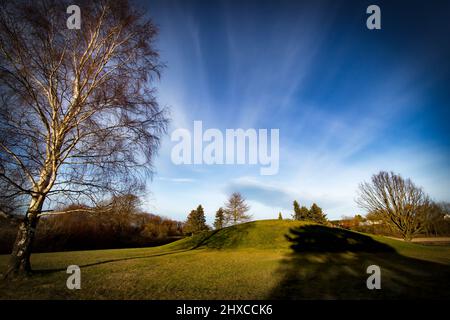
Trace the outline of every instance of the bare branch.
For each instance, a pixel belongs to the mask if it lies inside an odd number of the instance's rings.
[[[372,177],[371,183],[366,182],[361,184],[359,188],[359,196],[356,202],[360,207],[377,216],[393,228],[401,233],[405,239],[409,240],[415,235],[423,231],[425,226],[425,215],[430,206],[431,201],[421,188],[414,185],[412,181],[408,179],[404,179],[399,175],[393,173],[381,172]]]

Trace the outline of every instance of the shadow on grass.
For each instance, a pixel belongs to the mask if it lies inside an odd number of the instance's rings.
[[[81,265],[79,265],[80,268],[84,268],[89,267],[105,264],[124,261],[142,259],[171,255],[188,251],[191,249],[187,249],[185,250],[181,250],[173,251],[162,253],[149,255],[130,257],[117,259],[113,259],[105,260],[87,264]],[[65,271],[68,269],[66,268],[56,268],[54,269],[50,269],[34,270],[33,269],[32,274],[36,275],[40,275],[58,272]]]
[[[248,240],[247,236],[251,228],[255,228],[253,223],[244,223],[237,225],[217,230],[200,235],[197,235],[198,238],[196,239],[194,244],[191,249],[192,250],[200,248],[223,249],[234,249],[240,247],[245,247]]]
[[[242,245],[252,225],[250,222],[238,225],[227,228],[216,230],[195,235],[189,243],[187,247],[177,250],[155,254],[122,258],[116,259],[110,259],[87,264],[79,265],[80,268],[83,268],[124,261],[149,258],[175,254],[189,251],[204,248],[224,249],[235,248]],[[33,270],[32,274],[40,275],[57,272],[66,271],[66,268],[54,268],[56,269]]]
[[[450,299],[448,284],[450,279],[450,267],[446,265],[405,257],[397,253],[392,247],[374,240],[370,237],[357,233],[335,228],[331,228],[315,225],[309,225],[289,230],[290,234],[285,236],[291,244],[291,253],[282,261],[278,271],[281,279],[278,285],[272,289],[268,297],[270,299],[409,299],[413,298],[436,299]],[[381,269],[381,290],[368,290],[365,282],[369,276],[366,272],[368,265],[378,265]]]
[[[249,223],[245,223],[239,225],[194,235],[190,242],[188,242],[186,247],[162,253],[138,256],[115,259],[109,259],[82,265],[79,265],[80,268],[83,268],[124,261],[150,258],[176,254],[202,248],[212,248],[216,249],[235,248],[241,245],[248,233],[248,229],[253,225]],[[40,275],[66,271],[66,268],[56,268],[50,269],[33,270],[32,275]]]

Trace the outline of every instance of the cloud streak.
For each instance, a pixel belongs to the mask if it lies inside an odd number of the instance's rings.
[[[436,200],[450,200],[450,149],[448,117],[449,94],[444,93],[443,84],[450,82],[450,62],[445,57],[450,56],[447,31],[439,25],[439,17],[443,18],[442,8],[436,5],[418,8],[423,16],[431,16],[426,29],[412,23],[406,28],[392,16],[404,14],[405,8],[390,2],[382,6],[390,13],[383,18],[389,30],[371,34],[365,27],[365,6],[359,3],[338,3],[334,1],[246,1],[242,3],[231,1],[157,1],[150,4],[150,11],[161,30],[159,43],[161,55],[168,66],[159,85],[159,102],[171,107],[173,119],[170,130],[192,127],[194,120],[202,120],[205,127],[223,130],[227,128],[280,128],[280,168],[278,176],[260,177],[257,168],[246,166],[176,166],[170,162],[171,140],[166,136],[155,164],[159,177],[151,185],[155,212],[179,218],[200,203],[204,205],[211,221],[215,211],[232,191],[241,191],[252,204],[253,218],[275,218],[278,210],[290,211],[294,198],[307,205],[316,202],[325,209],[331,218],[359,213],[354,201],[358,184],[380,170],[392,170],[422,185]],[[414,15],[415,8],[411,6],[406,14]]]

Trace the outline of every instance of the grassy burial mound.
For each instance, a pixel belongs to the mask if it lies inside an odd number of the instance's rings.
[[[0,299],[30,298],[49,299],[274,299],[355,299],[450,298],[448,287],[450,276],[450,246],[427,246],[367,235],[319,225],[286,220],[265,220],[246,223],[218,230],[201,233],[160,247],[131,249],[85,251],[36,254],[31,258],[35,272],[29,279],[0,283]],[[80,290],[67,290],[66,285],[66,267],[73,264],[81,266],[82,277]],[[366,286],[367,275],[366,270],[369,265],[378,265],[381,269],[381,290],[369,290]],[[4,270],[8,256],[0,256],[0,268]]]

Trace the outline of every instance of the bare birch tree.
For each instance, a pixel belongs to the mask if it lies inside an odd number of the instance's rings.
[[[399,175],[393,173],[381,172],[372,176],[371,182],[365,182],[359,185],[359,196],[356,203],[362,208],[375,215],[387,223],[393,229],[399,232],[405,240],[409,241],[417,234],[423,231],[426,225],[425,216],[430,207],[430,202],[429,198],[422,189],[418,187],[409,179],[404,179]]]
[[[159,139],[166,129],[166,111],[156,103],[153,81],[158,78],[161,65],[153,42],[158,31],[149,19],[125,0],[77,1],[81,11],[81,30],[68,30],[66,10],[71,1],[44,0],[35,2],[21,1],[0,1],[0,181],[3,199],[23,197],[28,201],[26,212],[20,224],[6,276],[28,273],[31,269],[30,262],[31,248],[37,224],[49,202],[61,199],[99,201],[107,195],[125,193],[142,187],[152,170],[152,159],[159,144]]]

